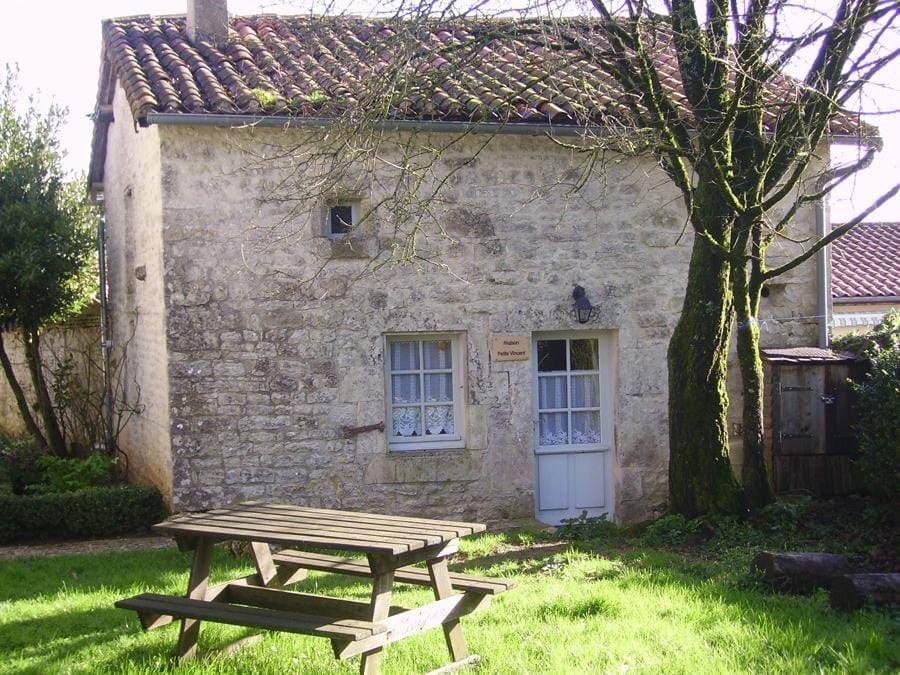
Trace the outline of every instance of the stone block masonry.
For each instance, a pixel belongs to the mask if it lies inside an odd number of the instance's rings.
[[[492,361],[491,344],[496,335],[530,336],[541,331],[602,331],[612,339],[614,453],[612,464],[615,519],[629,522],[649,517],[666,501],[667,437],[666,347],[680,309],[690,246],[679,196],[650,160],[621,160],[604,167],[605,177],[575,192],[559,180],[577,168],[578,158],[539,136],[499,136],[459,171],[417,243],[440,264],[387,266],[371,273],[366,256],[334,258],[316,275],[328,252],[318,220],[321,204],[300,205],[296,217],[279,226],[290,205],[265,202],[269,189],[283,177],[276,166],[251,167],[245,150],[304,141],[300,131],[161,126],[136,134],[157,144],[159,200],[152,241],[132,242],[133,256],[147,266],[146,289],[156,283],[163,301],[152,305],[146,335],[155,366],[141,375],[149,388],[165,382],[166,412],[155,412],[154,420],[166,424],[145,464],[171,467],[171,499],[175,509],[204,509],[247,498],[281,499],[308,505],[499,522],[534,514],[533,361]],[[460,335],[463,342],[465,448],[404,452],[389,451],[386,433],[374,431],[346,438],[342,429],[386,422],[385,334],[422,332]],[[765,312],[815,315],[815,269],[808,264],[791,275],[791,307],[765,306]],[[391,215],[377,208],[365,234],[367,251],[388,251],[396,235]],[[572,287],[582,285],[600,312],[596,322],[582,327],[569,316]],[[439,161],[437,175],[473,156],[483,139],[463,139]],[[391,183],[375,175],[360,197],[377,206]],[[791,333],[794,343],[814,340],[815,325]],[[812,232],[812,209],[801,214],[799,229]],[[768,343],[784,344],[781,334],[768,333]]]

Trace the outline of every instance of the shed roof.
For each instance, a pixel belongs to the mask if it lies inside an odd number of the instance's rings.
[[[827,348],[809,347],[797,347],[795,348],[772,348],[760,350],[763,360],[771,363],[796,364],[841,363],[857,362],[863,359],[851,352],[837,352]]]

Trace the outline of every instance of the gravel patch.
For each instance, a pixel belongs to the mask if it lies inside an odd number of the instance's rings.
[[[51,557],[60,555],[98,553],[140,550],[154,550],[167,548],[175,545],[170,538],[149,534],[141,535],[89,540],[66,541],[30,544],[5,545],[0,547],[0,560],[11,560],[32,557]]]

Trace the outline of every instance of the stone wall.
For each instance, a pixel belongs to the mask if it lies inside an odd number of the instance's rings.
[[[86,393],[92,400],[76,402],[85,410],[98,410],[102,400],[102,371],[100,367],[100,333],[98,307],[90,308],[67,324],[51,327],[44,331],[41,338],[42,354],[49,383],[52,387],[53,373],[62,359],[71,360],[72,369],[71,376],[80,392]],[[14,331],[3,333],[3,344],[12,364],[18,381],[30,403],[35,400],[24,348],[19,333]],[[0,370],[0,432],[14,436],[25,435],[25,427],[12,391]],[[66,440],[84,444],[90,441],[78,425]],[[35,421],[40,425],[40,418],[35,413]]]
[[[110,324],[114,359],[122,362],[120,378],[123,386],[119,394],[130,406],[140,406],[141,413],[132,417],[118,440],[127,457],[129,477],[136,482],[156,484],[169,500],[172,492],[171,451],[167,369],[165,292],[162,279],[161,174],[157,128],[137,129],[120,87],[114,99],[114,122],[110,125],[105,171],[104,202],[107,224],[108,291],[110,304]]]
[[[435,227],[418,233],[419,249],[432,251],[432,260],[371,270],[371,255],[389,248],[396,232],[389,214],[376,209],[358,253],[338,256],[315,216],[322,204],[301,204],[296,217],[279,226],[291,205],[263,200],[281,176],[273,165],[253,167],[245,149],[258,153],[282,142],[302,143],[300,132],[161,125],[133,134],[129,125],[116,123],[107,168],[107,210],[116,229],[110,231],[117,335],[128,331],[127,308],[138,307],[136,368],[148,409],[127,436],[136,471],[163,486],[172,461],[172,500],[177,509],[201,509],[247,498],[278,498],[305,504],[496,521],[533,515],[532,363],[490,361],[489,344],[493,335],[581,329],[569,316],[572,286],[582,284],[601,313],[588,329],[609,331],[614,343],[615,517],[627,521],[649,517],[666,500],[667,452],[666,346],[681,307],[690,240],[680,197],[651,161],[612,161],[580,192],[571,191],[580,167],[579,158],[538,136],[498,136],[471,161],[485,137],[464,138],[443,156],[436,172],[459,168],[445,204],[435,207]],[[466,343],[466,449],[404,453],[388,452],[384,433],[373,432],[346,439],[340,429],[385,421],[384,334],[407,331],[464,332]],[[762,331],[765,344],[810,344],[816,323],[789,318],[815,315],[814,265],[798,269],[763,303],[763,316],[779,317]],[[376,176],[364,182],[361,197],[378,205],[391,181]],[[800,228],[812,232],[812,208],[802,214]],[[131,278],[141,266],[144,280]]]

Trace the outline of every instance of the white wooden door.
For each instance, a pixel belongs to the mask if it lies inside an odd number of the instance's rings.
[[[606,515],[612,521],[613,511],[611,464],[613,454],[612,405],[610,366],[611,361],[609,336],[601,332],[575,332],[571,333],[537,333],[532,344],[534,371],[534,423],[536,482],[536,519],[548,524],[558,525],[563,519],[574,518],[586,511],[588,516]]]

